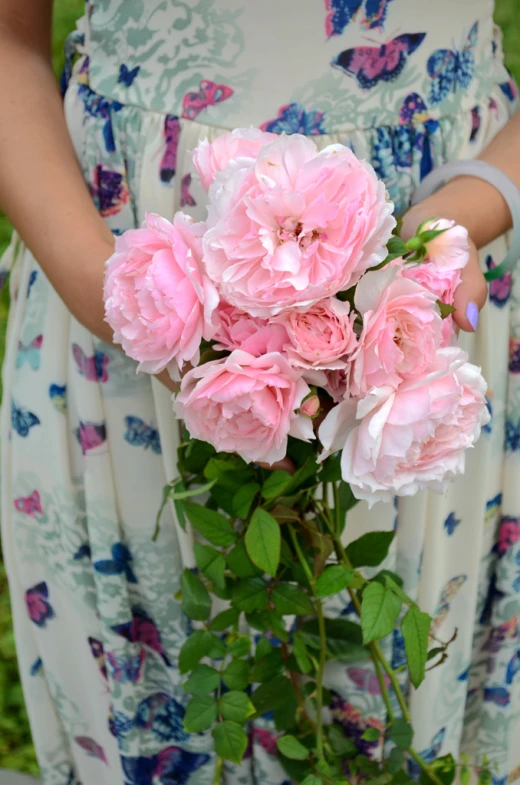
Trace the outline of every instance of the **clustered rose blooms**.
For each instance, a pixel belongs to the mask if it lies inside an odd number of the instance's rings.
[[[395,226],[391,201],[373,169],[341,144],[320,150],[302,135],[278,136],[255,129],[239,129],[198,145],[193,162],[209,202],[206,222],[196,223],[178,212],[171,223],[158,216],[147,216],[143,229],[131,230],[117,240],[116,251],[108,263],[105,286],[106,318],[127,354],[139,362],[139,370],[155,373],[166,367],[175,378],[186,362],[191,365],[174,400],[174,409],[193,437],[209,442],[219,451],[237,452],[247,461],[272,463],[285,457],[289,435],[307,441],[315,438],[312,420],[328,410],[317,434],[323,448],[319,460],[341,451],[342,476],[357,497],[372,503],[429,488],[442,492],[449,480],[464,471],[465,450],[474,444],[489,416],[485,404],[486,385],[479,371],[456,344],[453,326],[444,306],[451,306],[469,255],[467,231],[447,220],[434,219],[421,227],[422,254],[407,253],[385,265],[388,243]]]

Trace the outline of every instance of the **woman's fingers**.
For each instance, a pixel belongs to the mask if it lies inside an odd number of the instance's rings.
[[[454,322],[460,329],[470,332],[476,331],[478,325],[479,313],[486,301],[488,290],[486,281],[480,267],[478,252],[474,244],[470,239],[470,258],[462,273],[462,280],[456,290],[454,297],[454,306],[456,310],[453,315]]]

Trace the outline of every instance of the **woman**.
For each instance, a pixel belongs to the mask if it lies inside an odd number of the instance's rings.
[[[239,0],[90,0],[75,39],[79,55],[65,97],[65,120],[49,64],[51,0],[4,0],[0,14],[0,91],[5,109],[0,128],[0,200],[30,251],[13,243],[6,265],[14,260],[2,422],[2,519],[4,552],[9,574],[22,677],[44,785],[133,785],[212,782],[215,763],[209,734],[188,737],[182,728],[184,694],[176,657],[189,629],[174,598],[182,568],[194,564],[190,538],[166,515],[157,544],[150,540],[163,485],[175,475],[177,437],[166,379],[151,381],[114,347],[103,317],[102,287],[104,263],[113,250],[113,235],[140,223],[146,210],[169,216],[180,206],[195,217],[204,217],[204,193],[192,175],[190,152],[199,140],[238,126],[256,125],[272,131],[310,134],[319,146],[340,141],[371,161],[402,214],[422,176],[447,160],[480,156],[520,182],[519,116],[509,121],[516,91],[503,66],[489,0],[458,4],[447,0],[268,0],[255,4]],[[465,752],[475,764],[488,753],[501,781],[520,765],[518,657],[520,498],[515,475],[520,444],[519,305],[510,276],[494,284],[477,333],[478,312],[486,295],[476,247],[484,270],[500,263],[511,218],[501,194],[483,181],[461,176],[405,215],[405,230],[412,233],[423,218],[442,215],[466,225],[473,241],[471,261],[457,295],[456,322],[469,333],[464,343],[490,383],[491,426],[468,461],[467,475],[443,498],[426,495],[399,504],[397,534],[389,561],[424,608],[434,614],[434,634],[444,640],[460,628],[448,660],[411,699],[418,748],[427,756]],[[333,714],[356,739],[381,713],[379,694],[369,671],[361,667],[339,668],[329,674]],[[225,768],[225,783],[280,783],[287,779],[276,760],[272,725],[265,719],[254,724],[251,749],[241,765]],[[369,514],[359,504],[346,531],[350,539],[365,530],[394,527],[395,510],[381,504]],[[396,667],[403,648],[397,632],[392,643]]]

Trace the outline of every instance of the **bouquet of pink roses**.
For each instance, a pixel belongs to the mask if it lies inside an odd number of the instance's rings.
[[[433,220],[419,227],[418,234],[405,244],[395,233],[396,223],[385,187],[370,166],[340,144],[319,151],[313,142],[297,134],[280,137],[254,129],[234,131],[197,147],[192,158],[208,197],[207,221],[198,224],[179,211],[171,221],[149,214],[142,228],[129,231],[116,240],[116,251],[108,263],[105,290],[107,320],[127,355],[139,362],[139,370],[155,374],[167,368],[173,378],[183,379],[173,405],[176,416],[183,419],[191,436],[210,443],[220,452],[236,452],[247,462],[275,463],[286,455],[288,436],[321,442],[320,460],[340,451],[342,477],[357,498],[373,502],[430,488],[442,492],[449,480],[463,472],[465,450],[474,444],[488,417],[485,402],[486,385],[479,371],[456,344],[451,315],[454,293],[468,258],[467,232],[445,220]],[[312,421],[322,410],[327,412],[316,437]]]

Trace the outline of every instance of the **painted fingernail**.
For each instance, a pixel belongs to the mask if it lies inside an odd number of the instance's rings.
[[[474,331],[476,331],[478,326],[479,318],[479,310],[477,305],[472,301],[470,301],[467,306],[466,311],[466,316]]]

